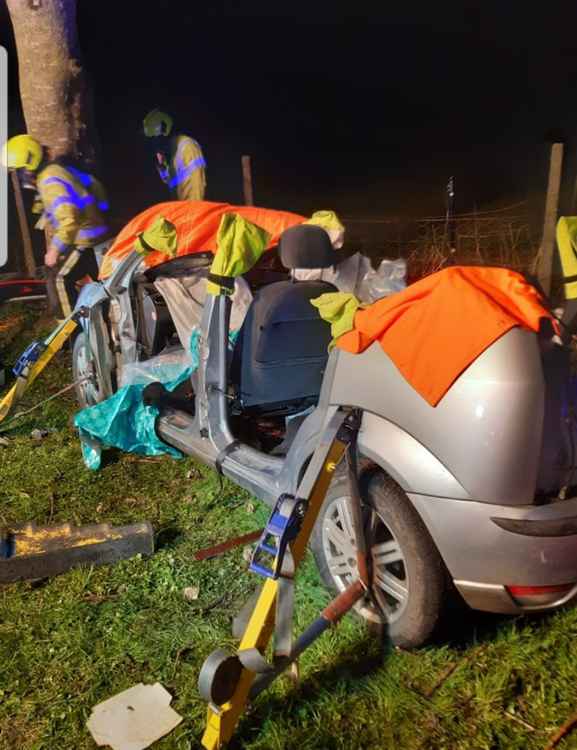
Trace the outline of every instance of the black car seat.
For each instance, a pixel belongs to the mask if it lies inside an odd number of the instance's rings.
[[[331,338],[330,326],[320,317],[317,309],[310,304],[310,300],[323,294],[338,291],[332,284],[319,281],[298,281],[290,280],[269,284],[256,292],[237,339],[231,366],[231,379],[242,409],[262,414],[284,411],[294,411],[318,400]],[[335,264],[335,252],[326,231],[319,227],[308,225],[299,225],[286,230],[281,236],[279,244],[279,256],[284,267],[291,270],[298,269],[327,268]]]

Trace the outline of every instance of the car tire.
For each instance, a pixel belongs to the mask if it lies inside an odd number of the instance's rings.
[[[92,363],[92,356],[87,337],[84,331],[79,331],[74,341],[72,352],[72,365],[73,381],[76,382],[85,377],[91,378],[87,383],[76,385],[74,389],[79,406],[83,408],[94,405],[102,400],[103,396],[99,388]]]
[[[450,599],[450,586],[447,572],[437,549],[422,520],[399,485],[379,469],[366,467],[364,462],[365,469],[360,481],[363,504],[363,515],[371,548],[375,579],[374,594],[379,606],[365,602],[358,603],[356,611],[373,629],[380,631],[379,625],[384,623],[386,634],[393,644],[407,649],[420,647],[431,639],[441,621],[443,613]],[[338,593],[344,590],[356,577],[355,547],[348,533],[351,529],[348,507],[349,488],[346,472],[340,469],[333,479],[312,536],[311,545],[321,578],[328,588]]]

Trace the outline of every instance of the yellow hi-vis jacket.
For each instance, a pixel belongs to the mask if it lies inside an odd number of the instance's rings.
[[[171,140],[171,149],[170,162],[159,166],[159,174],[161,178],[169,188],[175,200],[203,200],[206,188],[206,176],[205,172],[206,164],[200,145],[191,137],[183,135],[176,135]]]
[[[105,217],[109,209],[105,191],[101,183],[93,176],[74,167],[54,163],[48,165],[38,174],[37,189],[44,208],[44,214],[50,227],[52,242],[59,251],[66,252],[73,247],[92,247],[110,238],[111,232]]]
[[[557,243],[562,269],[564,280],[564,288],[566,300],[572,300],[577,298],[577,217],[573,216],[564,216],[559,218],[556,233]]]

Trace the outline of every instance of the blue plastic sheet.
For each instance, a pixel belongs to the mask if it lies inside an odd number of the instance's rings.
[[[125,385],[109,398],[93,406],[84,409],[76,414],[74,422],[79,431],[83,457],[86,466],[93,470],[99,470],[101,463],[101,447],[115,447],[125,451],[150,456],[166,454],[182,458],[182,453],[160,440],[155,431],[155,423],[160,411],[157,407],[143,404],[142,393],[146,384]],[[192,364],[172,380],[164,381],[158,377],[168,391],[172,391],[183,382],[197,369],[199,362],[199,348],[200,332],[194,331],[191,337],[190,349]],[[236,337],[236,331],[230,337],[232,343]]]
[[[79,429],[82,455],[86,467],[92,470],[98,470],[101,464],[102,446],[98,440],[93,439],[89,433],[82,429]]]

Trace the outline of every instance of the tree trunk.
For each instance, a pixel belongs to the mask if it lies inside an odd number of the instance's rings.
[[[77,34],[76,11],[76,0],[6,0],[13,25],[18,55],[20,93],[27,132],[47,147],[49,159],[67,155],[82,160],[92,169],[97,165],[97,144],[92,114],[92,103],[82,64]]]
[[[81,60],[76,21],[76,0],[6,0],[14,31],[18,56],[20,97],[28,134],[36,138],[46,149],[49,160],[69,155],[84,162],[90,170],[98,171],[97,166],[99,149],[93,119],[92,99]],[[48,311],[54,314],[59,308],[55,282],[55,270],[46,268]]]

